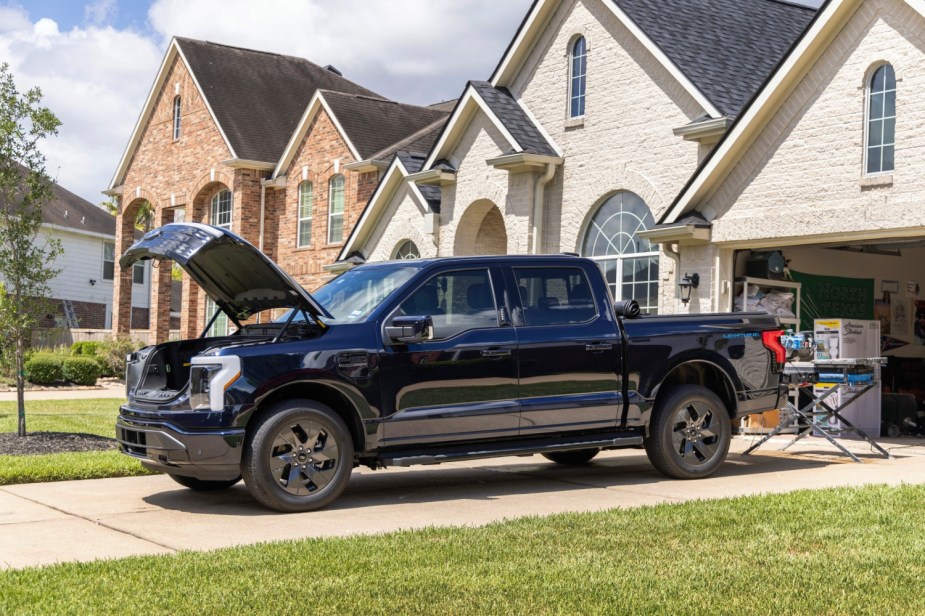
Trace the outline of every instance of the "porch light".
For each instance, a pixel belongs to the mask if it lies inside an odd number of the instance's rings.
[[[680,291],[680,298],[682,303],[686,305],[690,300],[692,289],[698,288],[700,279],[698,272],[689,275],[685,273],[684,276],[678,284]]]

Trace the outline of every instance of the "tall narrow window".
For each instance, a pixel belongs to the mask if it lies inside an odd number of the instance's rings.
[[[145,266],[143,262],[138,262],[133,265],[133,284],[143,285],[145,276]]]
[[[102,280],[114,280],[115,262],[115,243],[106,241],[107,242],[103,242],[103,267]]]
[[[298,230],[297,247],[303,247],[311,245],[312,223],[313,195],[313,186],[311,181],[303,181],[299,186]]]
[[[586,62],[587,57],[586,52],[586,41],[584,37],[578,37],[574,42],[571,48],[570,57],[569,115],[573,118],[584,116],[585,110],[586,72],[587,67]]]
[[[181,96],[175,96],[173,103],[173,139],[176,140],[180,138],[181,130]]]
[[[232,223],[232,193],[228,190],[224,190],[214,195],[211,201],[211,216],[210,220],[212,225],[230,230]]]
[[[208,337],[219,336],[226,336],[230,334],[229,320],[227,314],[221,312],[216,303],[211,298],[206,297],[206,316],[207,322],[212,319],[216,312],[220,313],[213,323],[207,335]]]
[[[867,136],[866,134],[866,174],[874,174],[894,171],[894,158],[896,111],[896,82],[894,70],[891,65],[885,64],[877,69],[872,76],[869,86]]]
[[[343,239],[344,195],[344,189],[345,181],[343,175],[336,175],[331,178],[329,185],[328,214],[328,244],[341,243]]]
[[[630,192],[619,192],[603,203],[592,218],[585,235],[582,247],[582,255],[594,259],[602,269],[615,299],[636,299],[643,313],[654,314],[658,309],[658,279],[659,251],[647,240],[638,236],[638,232],[654,226],[654,219],[647,205],[638,195]]]

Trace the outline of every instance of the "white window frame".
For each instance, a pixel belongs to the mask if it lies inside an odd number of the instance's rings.
[[[345,178],[343,174],[338,174],[331,177],[328,184],[328,231],[327,244],[338,244],[343,242],[344,229],[345,191]],[[335,219],[340,219],[340,237],[334,238],[334,224]],[[340,198],[340,210],[335,212],[336,199],[339,194]],[[334,183],[340,181],[340,186],[336,187]]]
[[[864,176],[891,175],[895,169],[895,159],[896,117],[896,98],[897,88],[895,70],[890,63],[877,64],[869,74],[866,84],[865,95],[864,153],[863,161]],[[892,94],[893,100],[893,116],[882,115],[876,120],[881,122],[880,128],[881,132],[881,144],[874,146],[870,146],[871,126],[871,102],[874,94],[883,94],[885,99],[887,95]],[[892,90],[885,89],[880,92],[873,92],[873,82],[878,72],[888,66],[893,72],[893,78],[894,86]],[[880,169],[875,171],[869,170],[869,153],[872,147],[880,150]],[[890,144],[883,143],[883,122],[893,119],[893,140]],[[893,152],[893,165],[888,169],[883,169],[883,152],[888,146]]]
[[[115,276],[115,242],[103,241],[102,264],[102,273],[101,278],[102,280],[113,281]],[[111,274],[108,278],[106,275],[106,263],[112,263]],[[107,247],[112,246],[112,259],[107,259]]]
[[[404,239],[397,244],[392,257],[393,260],[413,259],[417,259],[421,258],[420,250],[412,240],[408,239]]]
[[[132,277],[132,281],[134,285],[145,285],[145,266],[143,262],[137,262],[133,264]]]
[[[173,117],[172,130],[173,140],[178,140],[181,135],[181,109],[182,111],[181,97],[178,95],[173,98]]]
[[[587,68],[588,49],[587,40],[582,34],[572,39],[568,53],[568,118],[572,119],[584,117],[586,112]],[[577,58],[581,59],[581,74],[575,74],[575,62]],[[580,56],[576,56],[576,49],[580,43],[583,43],[584,48]],[[575,84],[576,78],[579,80],[580,92],[576,92]],[[577,99],[579,110],[574,110],[574,104]]]
[[[230,334],[230,321],[226,313],[221,312],[212,325],[209,331],[207,332],[206,337],[226,336]],[[210,297],[206,296],[205,301],[205,310],[206,324],[210,321],[215,312],[219,310],[218,306]]]
[[[306,180],[299,184],[298,190],[297,235],[297,247],[307,247],[311,246],[313,207],[313,182]],[[307,237],[303,230],[303,226],[307,226]],[[305,204],[307,193],[307,215],[305,210],[306,202]]]
[[[224,189],[214,194],[211,200],[210,217],[210,223],[214,226],[231,230],[233,219],[233,195],[230,190]],[[223,206],[227,203],[227,213]],[[221,198],[227,193],[227,199]],[[222,220],[227,214],[227,221]]]

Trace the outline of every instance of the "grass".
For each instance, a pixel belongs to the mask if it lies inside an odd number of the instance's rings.
[[[113,450],[72,453],[59,453],[44,455],[0,455],[0,485],[96,478],[133,476],[151,474],[136,461]],[[27,432],[62,432],[91,434],[113,438],[120,400],[114,399],[77,399],[73,400],[46,400],[26,402]],[[17,432],[17,409],[16,402],[0,402],[0,432]]]
[[[328,614],[607,614],[619,613],[710,614],[925,614],[925,516],[925,486],[875,486],[744,498],[518,520],[469,529],[432,529],[365,537],[308,540],[157,557],[143,557],[0,572],[0,613],[97,614],[124,613],[142,608],[146,614],[197,613],[281,613],[285,611],[316,611]]]

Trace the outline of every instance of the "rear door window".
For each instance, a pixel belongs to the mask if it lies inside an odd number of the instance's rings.
[[[575,267],[549,267],[513,268],[522,310],[522,321],[526,326],[545,325],[561,325],[587,322],[597,316],[597,309],[586,274],[582,269]]]

